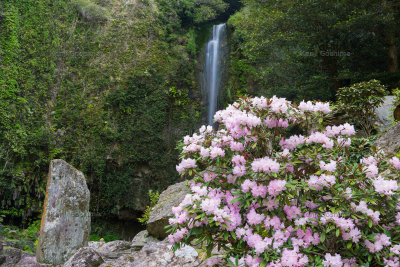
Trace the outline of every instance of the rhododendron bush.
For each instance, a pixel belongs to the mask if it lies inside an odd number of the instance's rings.
[[[349,154],[347,147],[351,144],[350,136],[355,133],[352,125],[320,127],[321,131],[313,132],[308,136],[296,135],[284,138],[287,128],[296,124],[303,128],[313,123],[320,122],[322,117],[330,113],[329,103],[313,102],[302,102],[298,106],[280,98],[254,98],[242,97],[238,102],[217,113],[214,118],[219,123],[219,129],[216,133],[211,126],[201,128],[199,134],[185,137],[180,144],[182,160],[176,170],[182,175],[196,176],[191,185],[190,192],[179,206],[172,209],[174,217],[170,219],[169,241],[176,250],[184,243],[188,244],[195,238],[199,242],[205,243],[208,257],[215,246],[227,250],[226,262],[232,266],[399,266],[400,242],[400,213],[398,180],[400,176],[400,160],[381,151],[375,153],[355,164],[348,162]],[[222,260],[210,257],[207,261],[209,266],[222,266]]]

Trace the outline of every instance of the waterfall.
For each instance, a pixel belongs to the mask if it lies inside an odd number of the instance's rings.
[[[207,125],[213,125],[213,118],[218,108],[218,102],[220,93],[220,89],[223,85],[223,75],[225,68],[225,62],[228,56],[227,51],[228,46],[226,44],[227,39],[226,28],[226,24],[222,24],[218,25],[214,25],[212,31],[212,36],[206,44],[205,47],[205,54],[204,65],[201,89],[203,97],[203,100],[208,104],[207,117]]]

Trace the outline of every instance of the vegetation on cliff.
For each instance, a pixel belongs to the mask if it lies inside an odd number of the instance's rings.
[[[147,193],[149,189],[161,191],[179,178],[174,167],[177,163],[178,156],[175,146],[176,140],[192,130],[202,122],[202,110],[195,77],[196,57],[205,41],[207,33],[205,24],[227,11],[229,1],[194,1],[138,0],[118,1],[96,0],[37,0],[6,0],[0,4],[0,203],[2,211],[13,210],[13,215],[27,217],[34,211],[39,211],[45,194],[46,176],[50,160],[61,157],[84,172],[87,178],[91,192],[91,210],[99,210],[105,215],[114,214],[123,208],[143,210],[148,202]]]

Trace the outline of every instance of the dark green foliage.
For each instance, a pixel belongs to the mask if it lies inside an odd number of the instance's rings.
[[[374,153],[373,146],[374,141],[377,139],[377,136],[374,136],[368,139],[362,138],[356,139],[352,139],[351,146],[348,147],[349,152],[350,154],[349,159],[349,163],[360,163],[360,160],[365,157],[368,157]]]
[[[101,237],[99,235],[95,234],[93,235],[91,235],[88,240],[89,242],[92,241],[100,241]]]
[[[374,127],[374,123],[379,120],[376,115],[375,110],[384,102],[384,98],[387,94],[386,87],[380,84],[380,82],[376,80],[370,80],[372,81],[358,83],[348,87],[339,88],[337,93],[337,97],[338,101],[337,104],[340,110],[343,110],[353,118],[354,122],[361,126],[369,137]]]
[[[107,243],[113,241],[120,240],[120,238],[116,236],[112,235],[108,235],[103,237],[105,242]]]
[[[276,95],[295,101],[310,100],[335,101],[336,91],[341,87],[367,80],[378,79],[395,89],[400,79],[400,72],[389,56],[398,57],[396,50],[400,46],[395,36],[399,36],[399,26],[400,18],[398,13],[399,3],[395,1],[324,1],[320,0],[310,1],[293,0],[285,1],[278,1],[272,0],[261,3],[254,0],[243,0],[244,7],[229,19],[228,23],[232,30],[231,39],[231,63],[231,73],[238,73],[239,77],[231,74],[230,89],[232,93],[240,91],[243,86],[253,95],[262,95],[269,97]],[[240,70],[246,74],[242,76],[237,72],[238,62],[242,62]]]

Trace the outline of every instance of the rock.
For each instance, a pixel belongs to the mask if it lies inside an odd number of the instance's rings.
[[[95,249],[87,247],[85,247],[80,249],[62,266],[65,267],[97,267],[101,265],[104,261],[101,256]]]
[[[125,254],[130,254],[131,252],[131,242],[125,241],[113,241],[105,244],[98,249],[99,252],[105,260],[112,260],[117,259]]]
[[[375,145],[378,149],[382,149],[384,152],[389,153],[397,153],[399,152],[400,144],[400,123],[398,123],[381,136],[374,142],[374,147]]]
[[[178,206],[189,192],[186,186],[186,181],[185,181],[169,186],[160,196],[157,205],[153,207],[152,211],[150,212],[149,219],[147,223],[147,229],[148,233],[157,238],[161,240],[168,236],[164,227],[169,224],[168,220],[172,214],[172,207]]]
[[[65,161],[60,159],[52,160],[50,165],[41,226],[36,255],[39,263],[58,265],[63,264],[77,252],[79,248],[87,246],[91,227],[90,226],[91,219],[89,209],[89,204],[90,194],[83,174]]]
[[[212,253],[211,251],[212,255],[225,255],[227,252],[225,249],[221,248],[220,249],[218,252],[218,246],[215,246],[212,251]]]
[[[398,105],[394,111],[394,119],[398,121],[400,121],[400,105]]]
[[[367,138],[368,136],[368,135],[365,130],[360,130],[356,132],[353,136],[355,138]]]
[[[114,241],[106,243],[99,248],[98,251],[101,253],[120,252],[127,250],[129,250],[131,247],[131,243],[132,242],[116,240],[118,241]]]
[[[194,248],[190,246],[185,245],[176,251],[175,252],[175,256],[180,258],[184,257],[189,258],[196,258],[198,257],[198,253],[197,252]]]
[[[383,130],[389,127],[390,125],[391,119],[388,118],[389,116],[394,114],[394,110],[389,110],[394,107],[393,105],[393,101],[395,98],[395,96],[386,96],[383,104],[376,109],[376,113],[378,117],[383,123],[384,125],[380,126],[381,130]]]
[[[174,254],[171,249],[172,246],[165,242],[163,241],[157,243],[153,242],[148,243],[141,251],[135,252],[130,255],[126,255],[119,258],[113,262],[106,262],[99,267],[117,267],[121,266],[130,267],[159,267],[163,266],[172,267],[195,267],[200,265],[197,259],[197,253],[192,247],[186,246],[182,251],[178,250]]]
[[[22,253],[20,249],[3,249],[3,255],[4,255],[6,259],[2,266],[12,266],[18,263],[22,258]]]
[[[21,259],[14,267],[46,267],[46,265],[38,263],[36,260],[36,257],[32,256],[33,257],[26,257]]]
[[[132,241],[131,248],[134,250],[139,250],[143,248],[147,243],[152,242],[159,242],[161,241],[147,233],[149,232],[145,230],[140,232],[139,232],[134,238]]]
[[[99,266],[102,267],[119,267],[123,266],[128,267],[128,266],[132,266],[134,265],[130,265],[134,260],[135,259],[134,255],[124,255],[113,261],[107,261],[101,265]]]
[[[88,247],[91,248],[98,250],[101,246],[105,244],[105,242],[89,241],[88,243]]]

